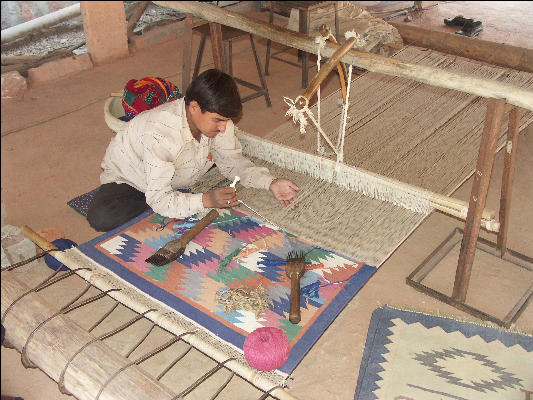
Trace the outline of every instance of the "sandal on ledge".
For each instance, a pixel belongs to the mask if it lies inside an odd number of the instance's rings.
[[[456,32],[458,34],[470,37],[474,37],[476,36],[483,31],[482,22],[480,21],[475,21],[470,23],[466,23],[462,28],[462,29]]]
[[[445,17],[444,22],[447,26],[458,27],[463,27],[466,23],[470,22],[471,23],[475,21],[471,18],[466,18],[461,15],[459,15],[453,18],[446,18]]]

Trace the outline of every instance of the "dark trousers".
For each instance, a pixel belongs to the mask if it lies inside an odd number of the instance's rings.
[[[108,183],[100,186],[88,208],[87,220],[92,227],[98,231],[108,231],[117,227],[125,223],[150,208],[146,202],[145,194],[129,185],[125,184],[112,183]]]

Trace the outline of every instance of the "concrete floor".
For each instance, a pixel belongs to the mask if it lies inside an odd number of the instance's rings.
[[[28,225],[34,230],[55,227],[80,244],[97,236],[84,219],[66,205],[67,201],[96,187],[99,181],[100,163],[112,135],[103,118],[103,105],[110,93],[120,91],[127,80],[149,75],[165,77],[177,83],[181,82],[181,44],[179,38],[136,53],[129,57],[70,77],[32,88],[17,98],[1,100],[1,142],[2,200],[5,204],[8,224],[19,226]],[[457,227],[464,227],[460,221],[439,213],[432,213],[383,265],[333,323],[293,373],[289,391],[300,399],[349,399],[353,397],[371,313],[376,307],[387,304],[430,312],[465,317],[465,313],[416,291],[405,283],[405,278]],[[446,2],[414,15],[411,23],[448,31],[441,20],[460,14],[483,21],[485,29],[479,38],[531,48],[533,33],[533,2]],[[286,121],[283,96],[295,97],[300,91],[300,69],[273,60],[267,81],[273,105],[267,109],[263,97],[244,103],[244,116],[238,125],[245,131],[262,136]],[[531,256],[533,239],[533,212],[529,204],[533,182],[533,125],[521,133],[513,192],[513,203],[509,236],[509,248]],[[40,371],[22,367],[19,352],[2,347],[1,392],[5,395],[20,396],[27,400],[56,400],[73,398],[60,393],[56,384]],[[482,268],[498,260],[477,257],[473,272],[469,300],[485,311],[502,316],[513,306],[515,297],[512,271],[496,269],[494,276],[483,273]],[[248,40],[234,44],[234,71],[238,75],[241,70],[245,78],[256,79]],[[503,167],[503,155],[500,151],[496,158],[487,204],[490,209],[498,209],[500,179]],[[533,305],[530,304],[516,323],[517,328],[533,331]],[[472,183],[471,178],[457,190],[453,197],[468,200]],[[326,95],[338,88],[336,79],[330,79],[323,90]],[[259,51],[264,61],[266,40],[257,39]],[[446,276],[453,279],[454,259]],[[267,20],[267,14],[256,12],[254,16]],[[495,242],[495,235],[483,233],[485,237]],[[199,43],[195,37],[193,55]],[[204,64],[210,62],[207,50]],[[403,16],[393,20],[403,23]]]

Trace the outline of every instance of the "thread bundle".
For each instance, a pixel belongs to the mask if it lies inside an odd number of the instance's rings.
[[[251,367],[263,371],[268,371],[276,369],[280,367],[287,361],[290,352],[289,341],[282,329],[274,327],[262,327],[256,329],[246,337],[244,344],[244,355]]]

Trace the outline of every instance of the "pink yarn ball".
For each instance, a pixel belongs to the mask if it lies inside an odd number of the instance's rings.
[[[273,370],[279,368],[287,361],[290,352],[289,341],[282,329],[274,327],[264,327],[256,329],[246,337],[243,348],[244,350],[244,355],[250,366],[258,370],[267,371]]]

